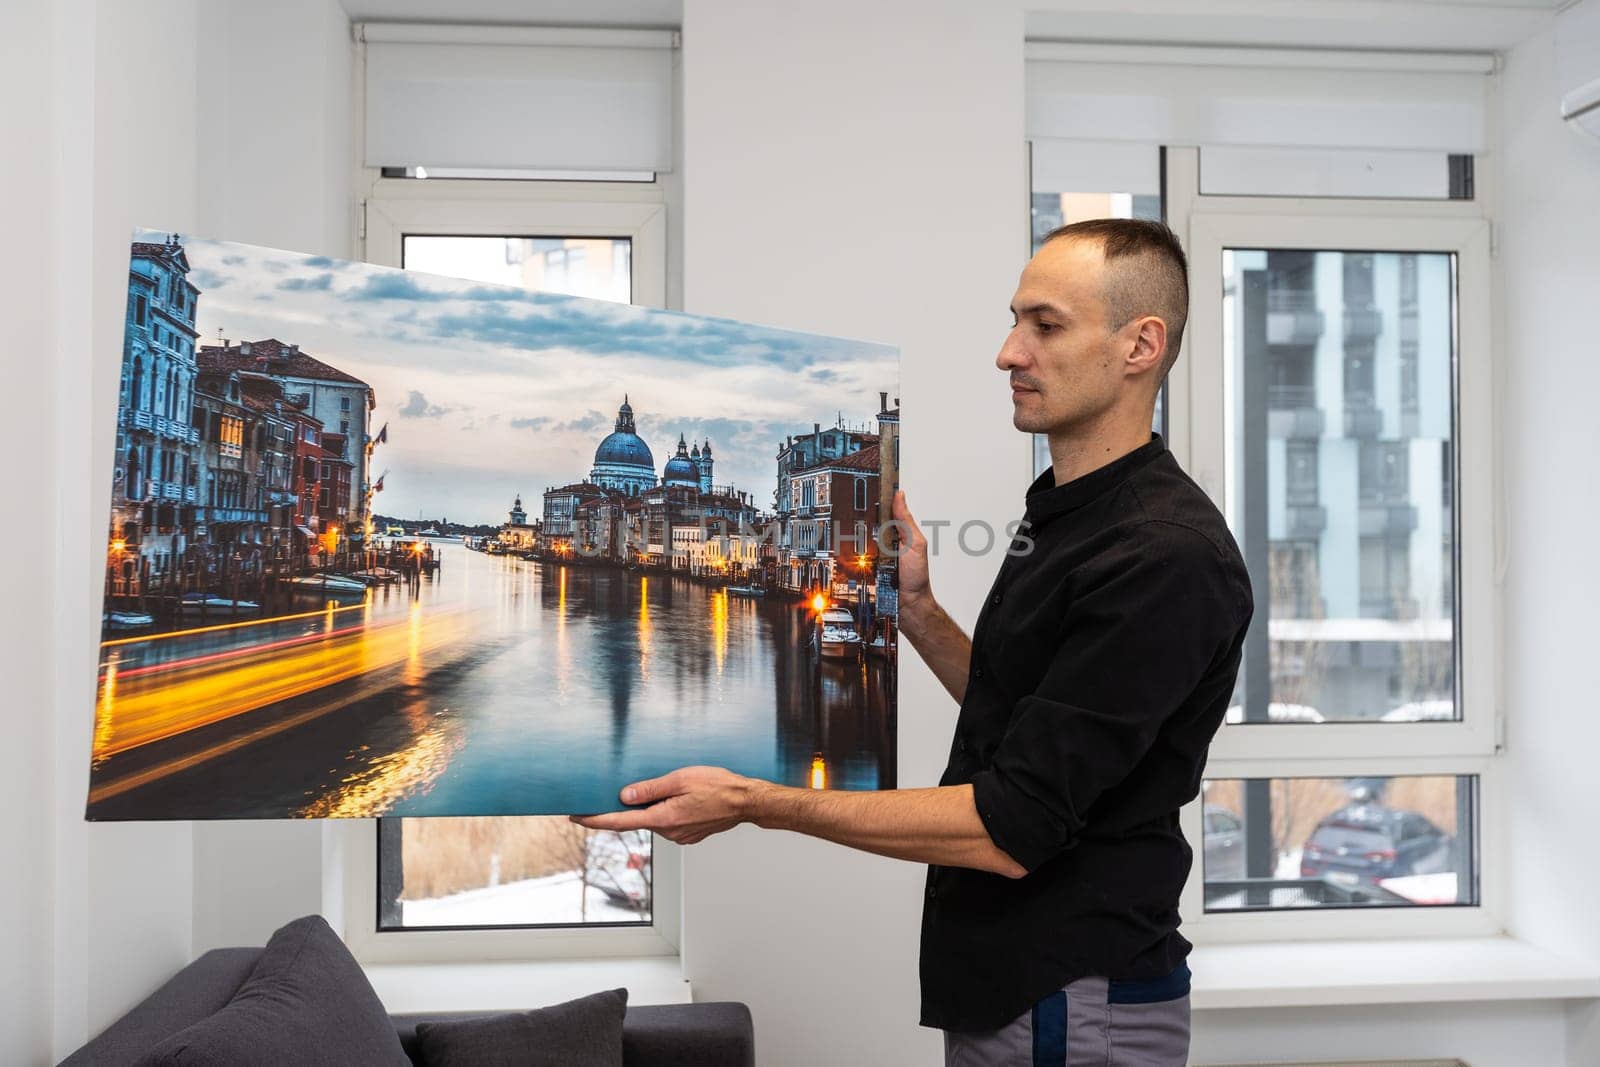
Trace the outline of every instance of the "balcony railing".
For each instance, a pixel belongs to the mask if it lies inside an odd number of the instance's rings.
[[[1312,385],[1274,384],[1268,386],[1269,407],[1279,409],[1314,408],[1316,400],[1316,387]]]

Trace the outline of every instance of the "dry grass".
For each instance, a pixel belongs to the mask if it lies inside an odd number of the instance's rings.
[[[501,883],[583,869],[588,837],[593,833],[570,822],[565,816],[539,817],[417,818],[404,820],[402,832],[403,900],[427,899]]]
[[[1323,818],[1352,801],[1341,779],[1275,779],[1270,787],[1274,840],[1279,851],[1288,851],[1302,846]],[[1456,784],[1454,777],[1400,777],[1389,781],[1382,800],[1387,807],[1418,812],[1447,834],[1457,833]],[[1220,806],[1239,816],[1243,816],[1243,787],[1241,779],[1209,781],[1205,794],[1206,803]]]

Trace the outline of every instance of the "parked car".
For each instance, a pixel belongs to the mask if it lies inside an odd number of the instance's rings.
[[[1388,878],[1449,870],[1452,838],[1419,813],[1369,803],[1360,803],[1347,806],[1320,821],[1301,852],[1301,877],[1320,878],[1339,886],[1375,885]]]
[[[1203,809],[1204,829],[1203,857],[1204,861],[1203,877],[1207,881],[1228,881],[1246,877],[1244,833],[1241,820],[1234,812],[1218,805],[1206,804]]]

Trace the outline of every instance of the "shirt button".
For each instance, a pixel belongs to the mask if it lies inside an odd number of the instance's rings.
[[[995,592],[991,598],[991,604],[998,606],[1002,600],[1002,594],[999,592]]]
[[[967,749],[967,743],[965,738],[959,735],[956,742],[956,748],[958,752],[964,753]]]
[[[936,890],[934,886],[930,885],[927,890],[927,895],[928,899],[932,900],[936,898]]]
[[[981,679],[984,675],[984,670],[981,666],[973,668],[972,675],[975,679]]]

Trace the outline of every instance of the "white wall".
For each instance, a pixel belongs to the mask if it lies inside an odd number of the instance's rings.
[[[1438,1059],[1459,1058],[1473,1067],[1592,1067],[1593,1061],[1568,1060],[1565,1055],[1564,1018],[1561,1004],[1549,1002],[1510,1002],[1502,1003],[1380,1006],[1286,1010],[1227,1010],[1195,1014],[1190,1060],[1195,1066],[1279,1062]]]
[[[44,755],[54,771],[54,1033],[58,1051],[140,999],[189,955],[191,840],[189,825],[90,825],[83,823],[94,696],[93,669],[110,484],[109,469],[125,301],[128,235],[134,224],[191,227],[196,220],[195,4],[190,0],[128,5],[104,1],[60,4],[51,55],[67,77],[57,80],[57,121],[51,135],[63,162],[57,177],[59,243],[55,404],[24,417],[45,417],[38,439],[53,444],[56,523],[54,694],[54,753]]]
[[[1600,913],[1592,906],[1600,877],[1600,856],[1592,846],[1600,834],[1600,802],[1595,793],[1596,752],[1600,752],[1600,702],[1592,673],[1600,583],[1593,563],[1600,512],[1596,458],[1600,456],[1600,421],[1592,410],[1600,389],[1600,349],[1595,340],[1594,301],[1600,285],[1600,141],[1566,128],[1558,117],[1553,34],[1547,30],[1518,45],[1505,59],[1502,100],[1500,264],[1504,279],[1503,453],[1508,553],[1504,588],[1508,775],[1514,933],[1552,949],[1600,957]],[[1569,1064],[1600,1064],[1600,1006],[1591,1003],[1570,1008]]]
[[[1021,13],[1001,5],[893,0],[878,3],[687,0],[684,14],[685,310],[902,345],[903,481],[912,508],[925,518],[984,518],[1001,525],[1016,514],[1028,473],[1029,442],[1009,427],[1009,398],[992,363],[1008,321],[1006,308],[1027,249]],[[923,870],[795,837],[744,829],[685,850],[684,962],[698,999],[744,999],[753,1010],[762,1065],[935,1063],[938,1035],[918,1028],[917,953]],[[899,730],[901,785],[935,785],[946,759],[956,708],[921,665],[908,658],[902,667]],[[996,563],[945,552],[934,563],[935,588],[955,617],[971,620]]]
[[[7,601],[19,606],[0,615],[0,675],[8,679],[0,719],[0,854],[6,857],[7,874],[0,880],[0,941],[9,957],[0,969],[0,1001],[12,1006],[0,1015],[0,1046],[29,1061],[44,1059],[49,1051],[51,958],[49,916],[52,884],[49,808],[39,798],[50,796],[51,708],[50,673],[38,665],[51,663],[56,613],[51,582],[55,558],[49,504],[57,478],[51,450],[38,447],[51,433],[50,406],[56,392],[57,325],[54,306],[61,253],[55,190],[60,164],[51,136],[54,116],[49,106],[0,108],[0,142],[11,147],[3,178],[5,203],[31,205],[33,209],[11,213],[7,238],[28,254],[4,257],[0,267],[0,305],[10,326],[4,366],[13,396],[33,399],[0,421],[0,449],[13,460],[0,467],[0,497],[14,503],[12,520],[0,528],[0,557],[12,562],[4,579]],[[37,45],[55,35],[51,9],[43,1],[0,7],[0,100],[36,99],[54,87],[60,68],[52,49]]]

